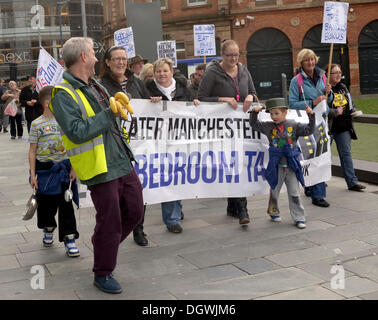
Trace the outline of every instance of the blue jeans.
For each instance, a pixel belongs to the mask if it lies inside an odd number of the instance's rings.
[[[162,218],[167,227],[178,224],[180,224],[182,207],[181,200],[175,200],[177,201],[165,202],[161,203],[162,213]]]
[[[311,195],[311,197],[313,200],[318,199],[322,199],[326,198],[326,187],[325,182],[322,182],[320,183],[309,187]]]
[[[351,135],[349,131],[346,131],[341,133],[333,133],[333,139],[335,140],[337,148],[339,154],[340,162],[344,177],[347,184],[348,188],[352,187],[358,183],[358,179],[355,174],[351,152]]]

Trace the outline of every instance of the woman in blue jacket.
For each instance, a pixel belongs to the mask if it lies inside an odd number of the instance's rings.
[[[311,49],[303,49],[298,54],[297,61],[300,67],[298,74],[291,80],[289,92],[289,104],[291,109],[305,110],[306,105],[310,106],[312,109],[319,104],[322,100],[326,100],[330,103],[333,99],[333,95],[331,89],[331,85],[326,83],[325,71],[316,66],[319,60],[319,59]],[[326,196],[326,186],[324,181],[320,183],[309,187],[309,195],[311,196],[313,204],[322,207],[328,207],[329,203],[325,200]],[[328,105],[327,107],[327,113],[328,111]]]

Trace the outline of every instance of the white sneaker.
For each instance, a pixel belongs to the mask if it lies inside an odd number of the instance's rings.
[[[296,223],[296,227],[300,229],[302,229],[306,228],[306,224],[304,222],[300,221],[299,221],[297,222]]]
[[[272,221],[275,222],[281,222],[281,217],[277,215],[273,216],[270,216]]]
[[[44,235],[43,240],[43,245],[46,247],[51,247],[53,245],[54,239],[53,241],[53,236],[54,228],[45,228],[43,232]]]
[[[70,257],[76,257],[80,256],[80,254],[75,242],[75,236],[73,235],[67,235],[65,238],[64,243],[66,250],[67,255]]]

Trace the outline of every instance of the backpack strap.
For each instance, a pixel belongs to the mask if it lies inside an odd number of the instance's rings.
[[[301,73],[299,72],[296,77],[297,79],[297,84],[300,96],[301,95],[303,94],[302,90],[303,82],[303,78]]]

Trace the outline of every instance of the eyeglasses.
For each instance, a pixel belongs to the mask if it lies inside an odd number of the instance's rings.
[[[331,72],[331,74],[333,74],[342,75],[342,72],[340,71],[336,72]]]
[[[123,61],[121,62],[127,62],[127,58],[124,58],[119,57],[115,58],[111,58],[110,60],[112,61],[119,62]]]
[[[240,53],[236,53],[238,54],[223,54],[227,57],[232,57],[236,58],[240,57]]]

